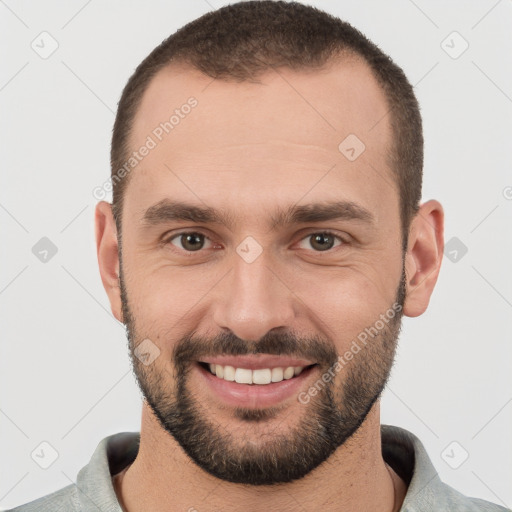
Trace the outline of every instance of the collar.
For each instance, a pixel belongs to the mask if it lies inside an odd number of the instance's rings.
[[[381,425],[382,450],[383,458],[409,487],[401,509],[402,512],[414,512],[418,510],[434,510],[442,504],[439,500],[450,489],[442,483],[422,443],[416,436],[404,429],[395,426]],[[121,471],[134,461],[139,450],[140,432],[123,432],[106,437],[99,443],[88,464],[81,469],[77,476],[78,500],[82,511],[87,512],[97,512],[98,509],[113,512],[122,512],[113,485],[112,477]]]

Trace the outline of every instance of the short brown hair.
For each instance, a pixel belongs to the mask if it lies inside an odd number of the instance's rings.
[[[126,84],[119,103],[113,131],[111,150],[112,179],[131,153],[128,143],[135,116],[143,94],[151,80],[159,70],[172,63],[185,63],[213,78],[229,81],[251,80],[272,68],[284,67],[296,70],[321,68],[337,55],[357,55],[367,63],[386,96],[394,142],[389,152],[389,164],[394,173],[399,190],[403,241],[405,247],[410,220],[418,210],[421,194],[423,159],[423,138],[421,117],[417,100],[412,87],[401,68],[361,33],[349,24],[316,8],[295,2],[259,0],[235,3],[206,14],[184,26],[166,39],[142,61]],[[113,214],[120,234],[123,196],[128,181],[128,177],[113,182]]]

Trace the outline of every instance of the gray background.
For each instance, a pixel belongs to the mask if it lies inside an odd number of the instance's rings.
[[[117,101],[128,76],[155,45],[187,22],[227,1],[86,1],[48,2],[0,0],[0,39],[4,49],[0,73],[1,133],[1,170],[0,209],[3,262],[0,268],[0,301],[2,328],[0,367],[0,443],[2,454],[0,481],[0,507],[7,508],[32,500],[71,483],[103,437],[119,431],[139,431],[141,398],[130,368],[123,326],[113,318],[97,269],[93,216],[96,201],[91,192],[108,178],[110,137]],[[406,427],[423,441],[442,479],[463,493],[512,507],[512,388],[511,383],[512,333],[512,181],[510,147],[512,136],[512,37],[512,4],[511,0],[450,1],[403,0],[385,1],[310,2],[354,24],[402,66],[415,88],[423,112],[426,146],[424,199],[437,198],[446,210],[446,241],[451,240],[428,312],[416,319],[405,319],[395,369],[382,401],[382,422]],[[53,39],[59,46],[47,59],[39,55],[52,49]],[[46,237],[58,248],[55,256],[48,250]],[[46,470],[39,466],[52,463],[53,449],[59,456]]]

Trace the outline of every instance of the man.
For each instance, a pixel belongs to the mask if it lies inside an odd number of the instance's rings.
[[[420,204],[423,151],[421,119],[413,90],[400,68],[350,25],[310,7],[294,3],[261,1],[235,4],[208,14],[182,28],[153,51],[131,76],[119,104],[112,142],[113,204],[101,201],[96,208],[96,235],[100,273],[115,317],[126,325],[134,372],[144,396],[141,433],[118,433],[101,441],[90,462],[72,485],[14,510],[246,511],[403,511],[506,510],[496,505],[464,496],[441,482],[419,439],[402,428],[380,425],[379,399],[390,374],[403,315],[414,317],[425,312],[439,273],[443,247],[443,209],[436,200]]]

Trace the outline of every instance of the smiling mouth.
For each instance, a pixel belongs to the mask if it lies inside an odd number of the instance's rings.
[[[306,366],[296,366],[264,368],[255,369],[239,368],[228,365],[224,365],[202,362],[197,363],[207,371],[218,378],[230,382],[235,382],[239,384],[256,385],[266,385],[296,378],[303,373],[308,373],[310,369],[317,365],[316,363]]]

